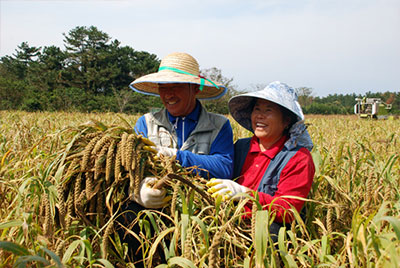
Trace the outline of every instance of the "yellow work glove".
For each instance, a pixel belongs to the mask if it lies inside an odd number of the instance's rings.
[[[229,179],[219,179],[213,178],[208,182],[207,182],[206,186],[209,187],[208,192],[211,193],[213,198],[216,198],[221,195],[223,200],[227,200],[231,198],[233,198],[233,200],[240,200],[241,196],[236,196],[241,193],[245,193],[250,191],[250,189],[235,182]]]

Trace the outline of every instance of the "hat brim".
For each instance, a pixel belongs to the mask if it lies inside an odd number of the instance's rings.
[[[235,121],[239,123],[241,126],[250,131],[253,132],[251,121],[251,115],[253,108],[253,107],[252,103],[255,98],[256,97],[248,96],[236,96],[231,98],[228,105],[231,116],[233,117]]]
[[[192,84],[201,85],[201,78],[199,77],[183,74],[167,70],[163,70],[158,72],[149,74],[141,77],[137,79],[130,84],[130,88],[137,92],[148,95],[159,96],[159,84],[168,84],[175,83]],[[210,82],[204,79],[203,88],[196,96],[197,99],[217,99],[223,96],[227,92],[227,88],[223,85],[219,83],[214,82],[218,87],[216,87]]]
[[[251,115],[256,98],[257,99],[262,99],[273,102],[280,106],[285,108],[296,116],[297,121],[303,120],[304,118],[303,114],[299,114],[295,112],[292,108],[282,104],[274,98],[261,97],[256,95],[256,93],[248,93],[236,96],[235,96],[230,99],[228,105],[230,114],[231,114],[235,121],[237,121],[241,126],[250,131],[253,132],[251,121]]]

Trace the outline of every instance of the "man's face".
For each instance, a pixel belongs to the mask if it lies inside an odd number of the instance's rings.
[[[178,83],[174,84],[159,84],[159,94],[163,103],[165,107],[171,115],[176,116],[187,116],[191,112],[192,112],[196,105],[196,96],[199,92],[199,88],[197,85],[193,85],[185,83]]]

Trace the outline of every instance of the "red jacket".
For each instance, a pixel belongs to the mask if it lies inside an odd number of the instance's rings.
[[[284,198],[281,196],[293,196],[306,198],[310,191],[312,185],[315,169],[311,154],[306,148],[300,148],[294,154],[283,168],[277,181],[276,191],[272,195],[262,192],[258,192],[260,204],[268,210],[269,206],[273,202],[272,209],[276,214],[276,222],[292,222],[293,217],[287,210],[293,206],[299,213],[305,201],[292,198]],[[266,151],[261,152],[257,137],[254,135],[250,142],[250,146],[240,174],[241,175],[237,182],[242,185],[247,187],[255,191],[259,189],[260,183],[272,159],[283,149],[284,145],[288,138],[285,135]],[[251,202],[245,208],[249,213],[251,210]]]

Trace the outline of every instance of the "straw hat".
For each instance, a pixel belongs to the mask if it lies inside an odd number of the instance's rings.
[[[229,102],[229,110],[233,118],[242,126],[248,130],[253,132],[251,124],[251,115],[253,108],[254,103],[253,100],[258,98],[270,101],[282,106],[290,111],[296,115],[298,121],[304,120],[304,116],[300,105],[297,100],[297,95],[292,87],[278,81],[276,81],[271,83],[265,88],[263,90],[247,93],[232,97]]]
[[[158,96],[158,88],[159,84],[178,83],[187,83],[200,85],[200,92],[195,96],[199,99],[215,99],[219,98],[225,94],[227,90],[226,87],[218,83],[205,78],[199,75],[199,64],[190,54],[176,52],[168,55],[161,61],[158,72],[149,74],[141,77],[133,81],[130,86],[134,91],[145,94]]]

